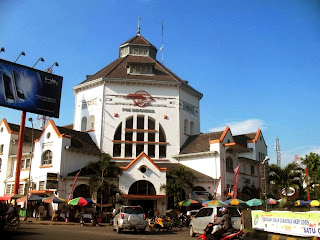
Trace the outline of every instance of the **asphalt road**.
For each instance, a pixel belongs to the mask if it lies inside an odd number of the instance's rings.
[[[12,229],[0,235],[0,239],[7,240],[13,240],[17,239],[22,240],[65,240],[63,239],[72,240],[112,240],[127,239],[131,240],[136,239],[164,240],[162,239],[179,240],[186,240],[186,238],[191,239],[189,235],[189,230],[185,229],[176,231],[160,232],[153,232],[147,231],[143,234],[139,233],[140,232],[135,233],[134,231],[125,231],[119,234],[113,231],[111,226],[103,227],[95,227],[85,226],[83,227],[75,225],[70,226],[66,225],[50,225],[28,224],[23,224],[23,222],[17,230]],[[194,237],[193,240],[197,240]]]

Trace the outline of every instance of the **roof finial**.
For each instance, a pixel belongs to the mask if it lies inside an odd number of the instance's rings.
[[[140,21],[141,17],[139,15],[138,18],[138,22],[137,35],[140,36]]]

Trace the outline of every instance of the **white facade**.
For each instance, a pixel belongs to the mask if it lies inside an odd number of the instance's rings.
[[[252,134],[233,136],[229,127],[221,132],[200,135],[200,102],[202,95],[156,60],[156,48],[139,35],[120,45],[120,55],[118,59],[73,88],[75,99],[73,131],[59,127],[51,120],[35,141],[31,172],[32,188],[37,191],[50,190],[42,183],[47,181],[48,173],[56,173],[58,177],[58,188],[53,190],[61,197],[68,198],[73,180],[70,174],[84,167],[90,162],[100,160],[100,152],[111,154],[112,160],[124,169],[117,184],[123,195],[124,202],[128,204],[132,201],[141,200],[144,195],[140,193],[134,194],[129,192],[139,183],[155,191],[144,198],[150,200],[148,207],[155,207],[162,212],[166,211],[167,203],[164,190],[160,187],[167,183],[167,168],[159,165],[181,164],[188,167],[198,176],[194,181],[194,185],[201,188],[220,199],[225,200],[234,183],[234,169],[241,163],[238,191],[251,184],[258,186],[259,176],[258,165],[267,154],[267,147],[260,129]],[[18,136],[16,132],[10,132],[7,121],[1,120],[0,145],[4,146],[0,157],[2,161],[0,176],[0,195],[8,194],[6,187],[14,182],[15,164],[17,146],[16,141]],[[30,169],[21,169],[20,184],[26,184]],[[30,158],[31,142],[24,142],[23,158]],[[88,177],[79,177],[76,187],[88,183]],[[80,145],[75,146],[75,141],[91,136]],[[92,142],[89,149],[85,151],[87,142]]]

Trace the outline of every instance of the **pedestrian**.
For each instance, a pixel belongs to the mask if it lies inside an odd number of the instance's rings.
[[[38,208],[39,218],[39,220],[43,220],[45,213],[45,208],[42,203]]]

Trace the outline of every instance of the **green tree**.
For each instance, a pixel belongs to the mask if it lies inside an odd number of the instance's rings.
[[[117,191],[119,192],[118,188],[112,183],[111,179],[119,176],[122,172],[120,168],[110,161],[110,155],[106,154],[102,154],[100,162],[91,162],[87,164],[86,169],[91,172],[89,183],[91,195],[97,192],[97,199],[101,198],[100,199],[100,204],[110,201],[114,202],[115,200],[113,197]]]
[[[252,185],[247,185],[243,187],[241,192],[243,195],[242,199],[244,200],[248,200],[254,198],[259,198],[259,190],[255,185],[251,184]]]
[[[313,199],[320,199],[320,180],[319,176],[320,170],[320,155],[315,153],[310,152],[310,154],[305,156],[305,158],[301,158],[301,162],[307,167],[308,177],[308,185],[307,187],[310,193],[310,198]]]
[[[302,182],[303,184],[303,173],[301,168],[294,162],[293,162],[282,168],[279,165],[273,164],[270,165],[269,179],[270,183],[269,185],[270,187],[270,193],[272,197],[276,198],[278,193],[280,192],[281,193],[283,188],[285,190],[286,196],[285,194],[287,204],[290,204],[289,201],[287,193],[289,187],[292,187],[296,189],[296,190],[303,191]]]
[[[189,170],[187,170],[185,166],[179,166],[178,168],[171,170],[169,174],[168,175],[168,181],[166,185],[162,185],[160,189],[165,189],[167,197],[172,198],[173,196],[174,202],[174,206],[178,208],[178,203],[183,200],[184,200],[185,197],[183,193],[187,191],[188,190],[192,190],[193,188],[193,180],[194,176],[192,172]]]

